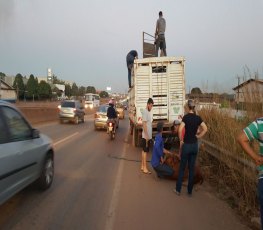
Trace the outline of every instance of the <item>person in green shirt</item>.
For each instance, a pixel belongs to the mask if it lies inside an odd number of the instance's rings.
[[[239,143],[245,152],[254,160],[257,167],[259,173],[258,176],[258,194],[260,207],[261,223],[261,229],[263,229],[263,117],[257,119],[250,124],[245,128],[243,130],[239,135],[237,139]],[[250,142],[253,140],[258,140],[260,146],[259,153],[256,153],[254,149],[251,147]]]

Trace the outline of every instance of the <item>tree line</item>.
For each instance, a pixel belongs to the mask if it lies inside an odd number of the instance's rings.
[[[28,79],[25,75],[24,78],[19,72],[15,77],[12,87],[16,90],[18,99],[23,100],[21,99],[36,100],[56,99],[62,96],[62,91],[54,85],[57,84],[65,85],[65,90],[64,94],[66,98],[79,97],[83,97],[87,93],[92,93],[96,94],[96,90],[94,86],[88,86],[86,87],[82,86],[78,86],[75,82],[71,85],[65,83],[65,81],[58,79],[57,76],[53,76],[52,81],[49,83],[43,80],[38,83],[38,78],[31,74]],[[102,91],[99,93],[100,97],[105,98],[109,96],[106,91]],[[0,72],[0,79],[4,80],[6,76],[4,73]]]

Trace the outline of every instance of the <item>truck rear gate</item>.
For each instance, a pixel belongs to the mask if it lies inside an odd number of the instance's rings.
[[[153,114],[153,128],[155,128],[158,121],[164,121],[166,127],[170,128],[174,120],[182,118],[184,112],[185,92],[184,67],[185,58],[167,57],[154,57],[150,58],[138,59],[134,62],[132,78],[132,87],[129,91],[129,114],[131,126],[133,132],[135,143],[133,144],[138,145],[140,142],[140,135],[142,128],[142,116],[141,112],[146,106],[147,101],[149,97],[153,97],[154,103],[152,112]]]

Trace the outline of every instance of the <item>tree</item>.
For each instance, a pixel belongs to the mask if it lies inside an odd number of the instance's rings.
[[[77,87],[76,83],[73,83],[72,88],[72,92],[71,90],[72,96],[78,96],[78,85]]]
[[[79,87],[79,88],[78,92],[79,90],[78,95],[80,96],[84,96],[86,89],[84,86]]]
[[[101,98],[108,98],[109,96],[108,92],[105,91],[101,91],[99,95],[100,95]]]
[[[96,90],[95,87],[91,86],[88,86],[86,92],[87,93],[91,93],[96,94]]]
[[[47,99],[52,97],[52,93],[51,86],[47,83],[45,81],[41,81],[39,84],[38,91],[39,97],[42,99]]]
[[[58,77],[54,75],[53,74],[53,79],[52,83],[55,84],[63,84],[64,86],[65,82],[62,80],[58,79]]]
[[[71,86],[68,84],[66,84],[65,87],[65,97],[66,95],[69,99],[70,98],[72,94],[71,91]]]
[[[23,76],[19,73],[18,73],[15,78],[13,85],[13,88],[15,88],[17,92],[18,95],[16,96],[20,99],[24,98],[25,90],[25,86],[23,80]]]
[[[202,92],[200,88],[196,87],[194,88],[192,88],[191,93],[192,94],[202,94]]]
[[[26,95],[26,97],[32,99],[33,97],[33,99],[38,96],[38,80],[36,79],[35,78],[33,74],[31,74],[27,83],[26,90],[27,90]]]
[[[3,80],[4,80],[6,75],[4,73],[0,72],[0,79]]]
[[[61,97],[62,93],[61,90],[59,90],[56,86],[53,90],[53,91],[55,94],[56,95],[59,97]]]

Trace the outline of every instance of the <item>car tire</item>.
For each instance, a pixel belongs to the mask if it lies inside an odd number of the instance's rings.
[[[54,162],[53,158],[49,153],[45,159],[42,170],[40,177],[38,180],[38,185],[41,190],[45,190],[49,188],[51,185],[53,181],[54,173]]]

